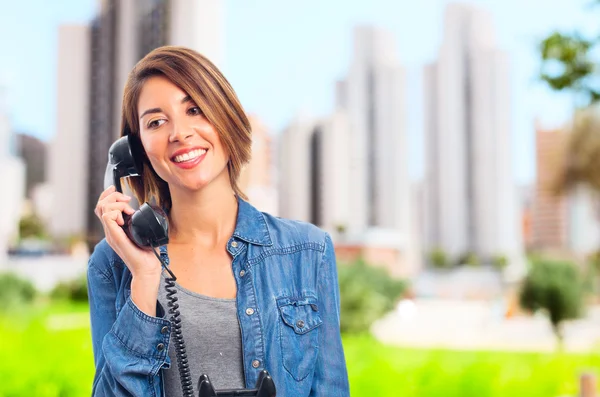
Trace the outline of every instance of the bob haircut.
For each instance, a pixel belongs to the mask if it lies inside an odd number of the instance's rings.
[[[141,203],[155,200],[155,204],[167,210],[171,208],[172,204],[168,184],[160,178],[153,168],[141,144],[138,105],[140,93],[144,84],[149,78],[157,76],[165,77],[189,95],[215,129],[229,157],[227,165],[231,185],[234,193],[244,199],[248,199],[237,184],[242,168],[250,160],[252,139],[250,123],[231,85],[213,63],[197,52],[184,47],[165,46],[154,49],[138,62],[129,75],[124,89],[122,111],[121,136],[130,135],[137,163],[141,178],[128,178],[128,182],[137,200]]]

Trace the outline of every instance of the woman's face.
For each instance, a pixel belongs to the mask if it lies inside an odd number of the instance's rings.
[[[189,190],[199,190],[227,171],[228,156],[225,152],[217,132],[205,117],[202,111],[193,101],[188,94],[162,76],[156,76],[148,79],[144,84],[139,97],[138,108],[141,141],[147,155],[156,173],[172,187],[178,187]]]

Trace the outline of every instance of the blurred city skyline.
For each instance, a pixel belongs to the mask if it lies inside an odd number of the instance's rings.
[[[273,1],[246,3],[225,1],[224,17],[225,45],[222,69],[236,90],[247,111],[261,118],[273,133],[278,134],[297,113],[315,116],[327,115],[334,107],[334,83],[347,72],[352,46],[352,29],[354,25],[369,24],[389,30],[394,36],[400,63],[407,69],[407,139],[410,177],[421,180],[423,173],[423,104],[422,67],[435,58],[442,38],[443,12],[449,1],[429,0],[413,4],[383,1],[359,4],[305,2],[301,5],[283,5]],[[534,137],[536,117],[549,127],[559,126],[569,117],[571,102],[569,98],[552,93],[535,80],[538,67],[536,44],[543,36],[555,29],[571,31],[577,28],[591,35],[595,26],[592,17],[586,17],[586,2],[558,0],[548,4],[538,0],[522,5],[515,1],[497,2],[479,0],[467,2],[480,6],[492,14],[499,47],[508,52],[511,65],[512,149],[516,183],[531,183],[535,174]],[[5,86],[8,96],[5,100],[14,130],[30,134],[48,142],[56,133],[56,63],[58,25],[68,23],[86,23],[96,15],[96,0],[64,1],[51,5],[40,0],[4,4],[0,22],[0,39],[8,57],[0,66],[0,85]]]

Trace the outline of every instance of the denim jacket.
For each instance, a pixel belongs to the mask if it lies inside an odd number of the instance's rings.
[[[330,235],[310,224],[282,219],[259,211],[240,198],[235,231],[228,242],[227,249],[233,258],[232,266],[237,288],[236,300],[243,347],[243,366],[247,388],[254,388],[260,371],[266,368],[275,382],[278,396],[291,397],[313,396],[334,397],[349,397],[349,386],[340,332],[339,291],[335,255]],[[95,372],[92,396],[163,396],[162,371],[166,369],[177,370],[177,363],[171,363],[168,354],[172,328],[164,309],[157,301],[157,317],[152,317],[139,310],[130,298],[131,273],[104,239],[96,247],[89,260],[88,279]],[[161,247],[161,254],[168,262],[168,257],[165,247]],[[193,380],[196,390],[197,380]]]

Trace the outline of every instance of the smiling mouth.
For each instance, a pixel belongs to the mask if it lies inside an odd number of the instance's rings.
[[[207,152],[207,149],[197,149],[186,153],[172,157],[172,161],[176,163],[182,163],[192,161],[203,155]]]

